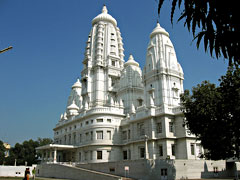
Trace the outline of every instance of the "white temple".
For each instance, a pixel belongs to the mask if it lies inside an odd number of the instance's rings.
[[[180,94],[183,93],[183,81],[184,77],[182,68],[177,59],[174,47],[169,37],[169,33],[157,23],[150,36],[144,69],[142,70],[132,54],[126,62],[124,59],[124,49],[120,30],[117,26],[117,22],[108,12],[106,6],[104,6],[101,13],[92,20],[92,28],[88,36],[83,63],[84,66],[81,72],[81,77],[73,84],[65,112],[61,116],[59,121],[54,129],[54,143],[37,149],[42,151],[43,160],[58,162],[67,162],[88,163],[121,161],[122,160],[157,159],[183,159],[187,160],[198,159],[202,153],[202,148],[194,135],[190,134],[187,129],[183,125],[184,114],[180,111]]]

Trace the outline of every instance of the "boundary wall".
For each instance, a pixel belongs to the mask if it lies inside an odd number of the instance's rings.
[[[32,170],[35,166],[36,168],[36,165],[30,166],[13,166],[1,165],[0,168],[0,177],[24,177],[25,172],[26,168],[29,168],[30,170],[30,176],[32,176]]]
[[[123,176],[125,175],[125,166],[128,166],[129,170],[127,173],[128,177],[137,179],[142,180],[159,180],[166,179],[164,180],[181,179],[192,179],[215,178],[221,178],[234,177],[235,167],[234,163],[226,163],[226,161],[196,160],[148,160],[142,159],[144,160],[131,160],[115,162],[101,163],[81,164],[77,164],[77,167],[80,167],[107,173]]]
[[[122,177],[127,177],[132,179],[145,180],[155,180],[194,179],[205,179],[222,178],[222,179],[235,177],[236,173],[236,164],[239,174],[240,167],[240,163],[230,162],[223,161],[200,160],[149,160],[144,159],[140,160],[130,160],[114,162],[97,163],[81,164],[76,164],[75,167],[70,165],[52,164],[42,164],[37,166],[36,175],[40,177],[59,178],[78,180],[114,180],[127,179]],[[129,169],[126,172],[125,169]]]

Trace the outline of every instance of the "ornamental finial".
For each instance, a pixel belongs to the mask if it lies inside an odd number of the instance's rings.
[[[106,5],[104,4],[102,9],[102,13],[108,13],[108,11]]]

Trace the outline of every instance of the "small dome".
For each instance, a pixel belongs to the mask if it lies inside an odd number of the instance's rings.
[[[124,65],[125,67],[129,65],[133,65],[139,67],[139,63],[135,61],[132,55],[130,55],[128,60]]]
[[[157,23],[156,27],[155,27],[150,35],[150,37],[151,39],[154,35],[159,34],[163,34],[169,37],[169,33],[163,28],[161,27],[159,23]]]
[[[75,103],[75,101],[73,101],[72,104],[67,107],[68,110],[79,110],[79,108]]]
[[[110,22],[116,26],[117,26],[117,22],[112,16],[108,14],[108,11],[105,5],[104,4],[102,11],[102,13],[95,17],[92,21],[92,25],[93,25],[98,22],[101,21],[106,21]]]
[[[73,84],[72,89],[75,88],[81,88],[81,83],[79,79],[79,77],[76,82]]]

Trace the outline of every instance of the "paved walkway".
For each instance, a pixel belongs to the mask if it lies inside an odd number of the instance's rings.
[[[42,180],[67,180],[69,179],[64,179],[50,178],[40,177],[36,177],[36,180],[39,180],[37,179]]]

